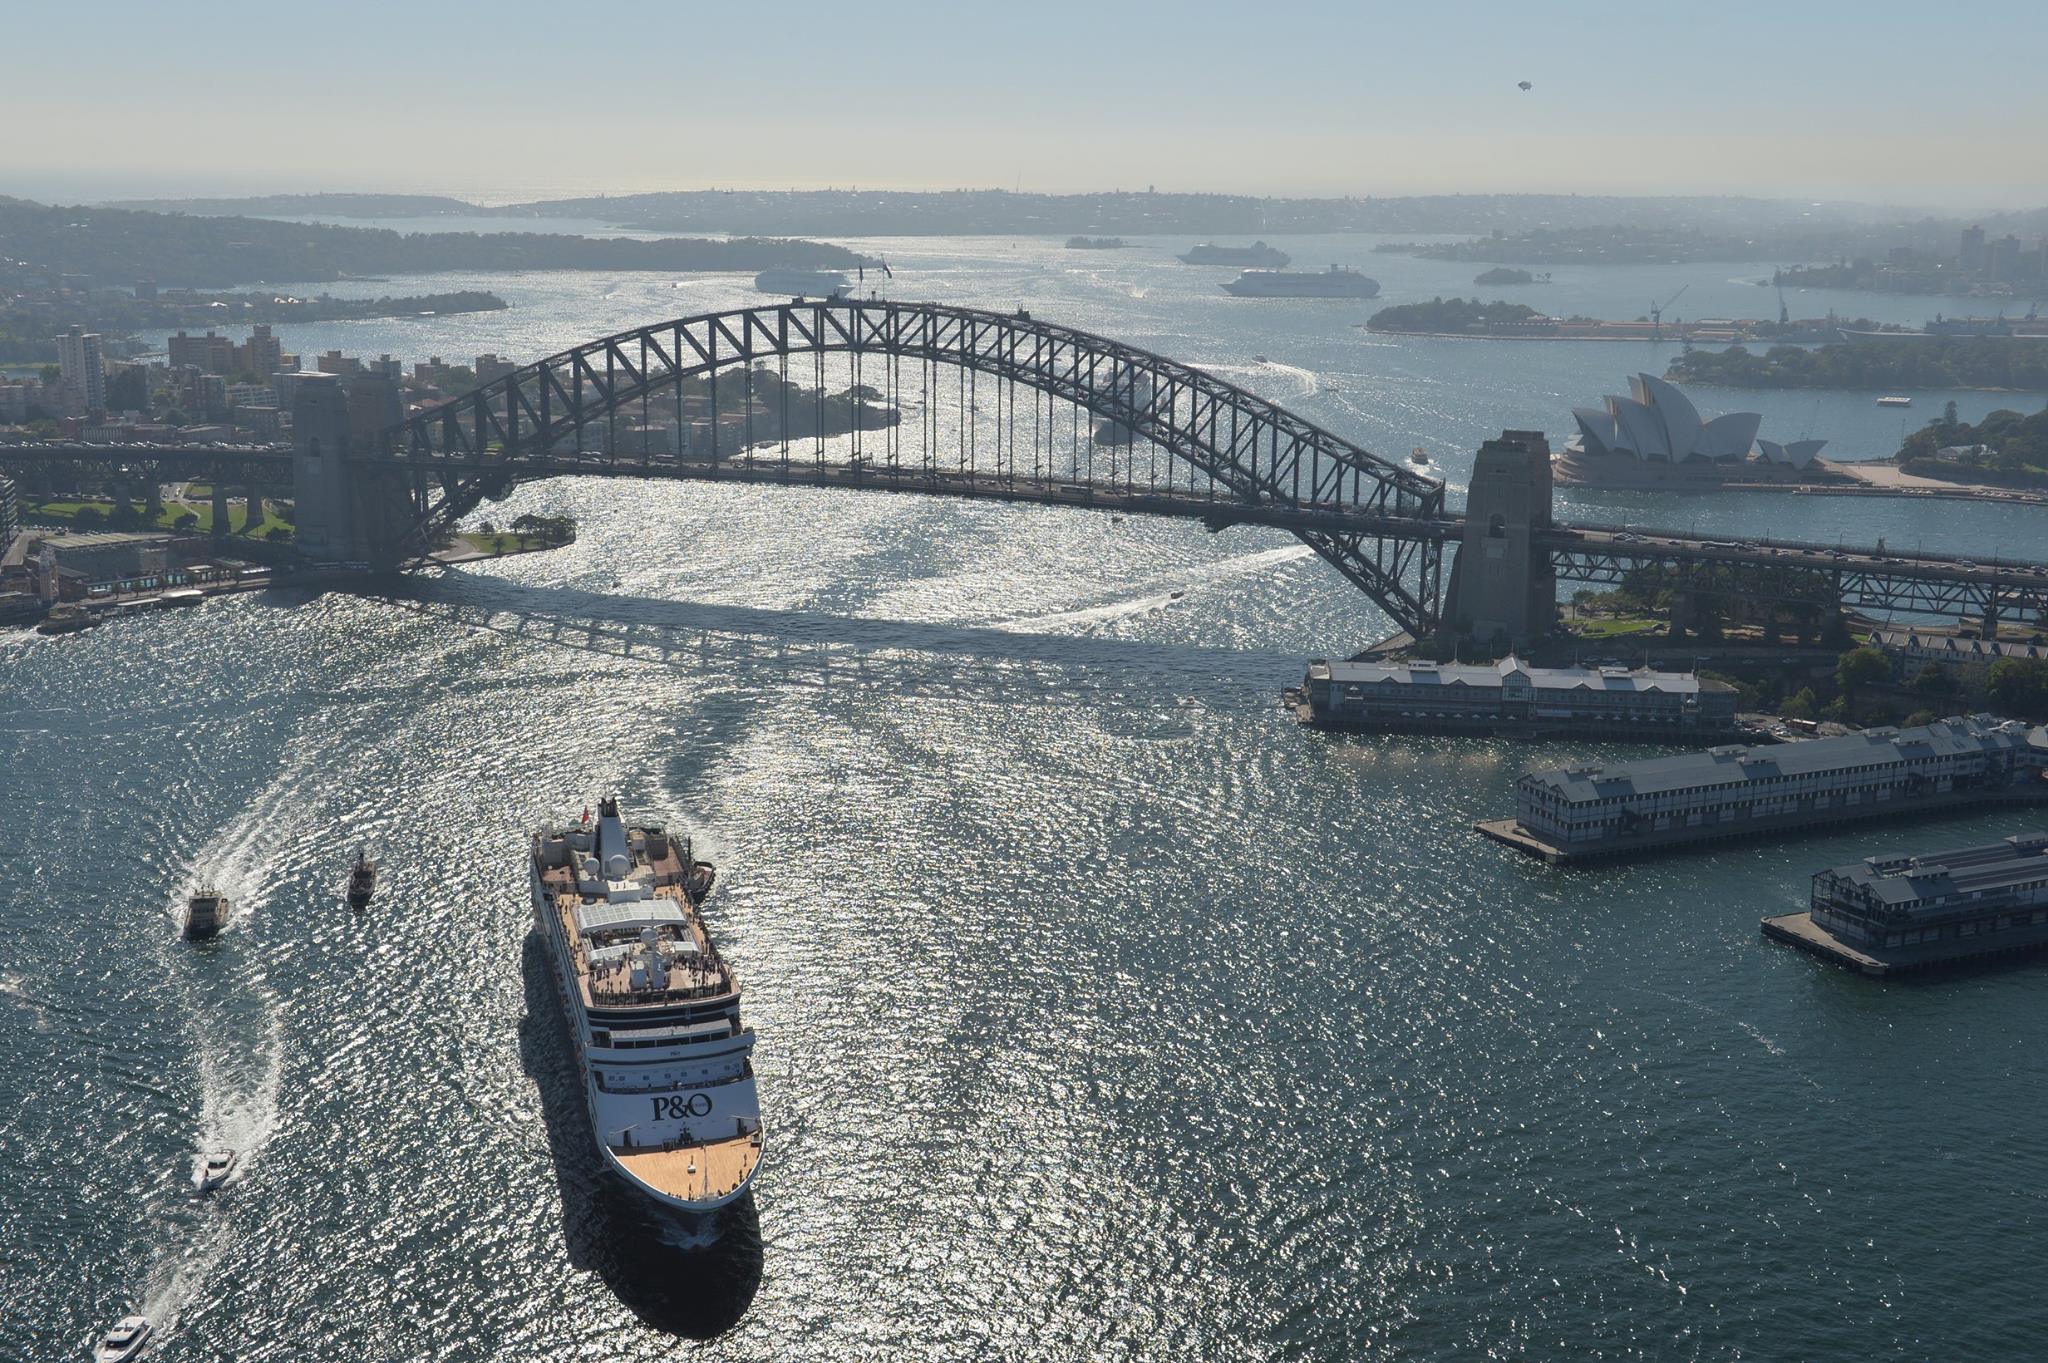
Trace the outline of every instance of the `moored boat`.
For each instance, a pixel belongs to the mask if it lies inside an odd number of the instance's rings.
[[[755,1035],[741,1022],[739,980],[714,946],[698,911],[714,880],[713,867],[693,858],[690,840],[653,825],[628,828],[610,796],[574,825],[545,829],[531,838],[530,880],[537,930],[546,946],[579,1061],[586,1107],[605,1167],[637,1195],[666,1210],[702,1215],[740,1198],[749,1189],[764,1151],[764,1133],[751,1056]]]

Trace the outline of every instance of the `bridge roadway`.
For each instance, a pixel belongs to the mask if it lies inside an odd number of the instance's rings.
[[[1965,618],[2028,619],[2048,624],[2048,563],[2006,559],[1985,563],[1957,556],[1780,540],[1739,540],[1593,524],[1556,524],[1533,533],[1559,581],[1615,586],[1643,567],[1665,570],[1674,589],[1706,595],[1759,595],[1789,603]],[[591,453],[526,457],[517,468],[519,480],[596,476],[676,479],[839,489],[1026,503],[1110,513],[1195,519],[1215,529],[1244,524],[1287,530],[1362,535],[1385,541],[1456,546],[1465,534],[1462,515],[1400,516],[1363,506],[1238,499],[1219,491],[1216,495],[933,466],[749,456],[711,460],[672,456],[618,457]],[[75,462],[275,473],[290,469],[290,448],[267,446],[30,443],[0,446],[0,468]],[[426,458],[395,452],[351,457],[359,465],[418,471],[424,463],[438,473],[503,472],[496,459],[441,454]],[[1780,570],[1760,583],[1757,570]]]

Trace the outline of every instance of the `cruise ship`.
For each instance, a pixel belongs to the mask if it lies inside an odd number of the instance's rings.
[[[1283,268],[1291,262],[1292,257],[1260,240],[1249,246],[1224,246],[1203,242],[1178,257],[1183,262],[1196,265],[1221,265],[1243,267]]]
[[[754,1035],[740,1020],[740,984],[711,941],[698,910],[714,879],[711,865],[693,859],[690,841],[655,826],[627,827],[615,798],[605,798],[593,823],[587,809],[578,823],[535,833],[531,848],[531,890],[537,929],[545,942],[579,1060],[586,1105],[605,1165],[633,1191],[662,1208],[688,1214],[706,1214],[741,1197],[750,1187],[764,1150],[764,1133],[751,1057]]]
[[[761,292],[791,297],[832,297],[848,292],[852,286],[846,275],[840,271],[774,268],[757,273],[754,282],[755,288]]]
[[[1276,270],[1248,270],[1237,279],[1221,286],[1230,294],[1243,297],[1372,298],[1380,292],[1378,282],[1354,269],[1333,265],[1323,272],[1287,272]]]

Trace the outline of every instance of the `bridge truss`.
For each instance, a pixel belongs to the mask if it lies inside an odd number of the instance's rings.
[[[576,472],[847,484],[879,489],[1094,505],[1146,514],[1197,515],[1217,527],[1246,521],[1289,528],[1412,632],[1427,632],[1441,616],[1443,544],[1456,533],[1441,483],[1379,457],[1211,373],[1120,342],[1030,317],[924,303],[837,299],[787,302],[669,321],[587,343],[514,372],[459,399],[406,419],[369,458],[411,471],[420,548],[488,497],[502,496],[516,481]],[[827,355],[845,357],[852,458],[826,460]]]

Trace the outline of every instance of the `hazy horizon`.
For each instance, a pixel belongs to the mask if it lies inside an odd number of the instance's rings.
[[[2038,7],[1998,0],[1972,7],[1931,68],[1925,12],[1899,4],[1725,5],[1713,15],[1607,3],[1548,13],[1498,3],[1439,12],[1297,3],[1259,8],[1203,2],[1162,11],[1055,3],[1019,10],[962,12],[893,0],[858,15],[809,3],[784,7],[772,29],[729,8],[637,15],[630,29],[570,22],[535,0],[508,0],[483,19],[372,0],[345,13],[229,4],[205,27],[176,11],[120,0],[99,7],[38,12],[38,45],[90,60],[35,63],[0,90],[0,113],[39,134],[0,151],[0,192],[58,202],[320,191],[441,193],[486,202],[683,189],[1003,187],[1058,193],[1128,189],[1308,197],[1461,193],[1718,195],[1910,205],[1950,214],[2036,206],[2048,200],[2048,97],[2029,69],[2048,24]]]

